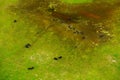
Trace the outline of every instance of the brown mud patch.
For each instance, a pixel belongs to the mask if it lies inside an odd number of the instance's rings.
[[[21,19],[25,17],[27,17],[28,21],[29,23],[29,21],[35,24],[37,24],[39,29],[42,29],[46,31],[50,31],[54,32],[54,34],[59,36],[62,40],[68,39],[72,40],[77,43],[83,43],[86,45],[84,46],[89,46],[89,47],[98,45],[102,43],[109,42],[113,37],[114,33],[113,31],[115,27],[115,26],[111,25],[114,24],[115,20],[113,17],[114,13],[120,6],[120,2],[118,1],[119,2],[110,3],[101,1],[97,2],[96,0],[91,3],[72,4],[69,4],[63,3],[58,0],[19,0],[18,4],[10,7],[12,11],[13,12],[20,16]]]

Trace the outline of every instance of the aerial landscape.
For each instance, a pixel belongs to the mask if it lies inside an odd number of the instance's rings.
[[[120,75],[119,77],[120,71],[120,0],[0,0],[0,80],[120,80]]]

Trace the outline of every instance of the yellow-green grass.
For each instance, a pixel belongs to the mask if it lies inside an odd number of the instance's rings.
[[[20,14],[20,15],[12,13],[8,7],[12,4],[16,4],[16,0],[1,0],[0,3],[0,55],[0,80],[120,80],[119,73],[120,75],[120,50],[119,52],[120,46],[120,41],[119,34],[120,30],[119,15],[120,11],[118,10],[113,18],[115,18],[117,22],[114,22],[110,25],[115,27],[114,32],[113,30],[114,35],[111,41],[102,44],[97,46],[92,47],[88,47],[82,42],[78,45],[77,43],[78,48],[76,48],[76,42],[70,39],[63,39],[63,37],[58,35],[52,30],[53,31],[49,30],[48,31],[43,28],[42,28],[31,20],[28,20],[28,17]],[[25,48],[25,45],[28,43],[32,44],[30,48]],[[62,55],[62,59],[56,60],[54,60],[54,57],[58,57]],[[31,67],[35,67],[34,68],[33,70],[29,70],[27,69]],[[16,24],[13,20],[17,20]]]

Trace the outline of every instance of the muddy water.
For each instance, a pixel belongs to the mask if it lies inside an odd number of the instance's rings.
[[[11,10],[17,14],[22,18],[27,16],[28,20],[29,23],[29,21],[31,22],[38,25],[39,29],[44,29],[42,30],[50,31],[54,32],[54,34],[59,36],[60,38],[65,39],[69,39],[75,41],[73,42],[81,43],[81,42],[85,44],[86,46],[90,45],[91,46],[96,46],[101,44],[102,43],[108,42],[111,40],[112,40],[114,33],[113,31],[115,27],[111,25],[114,24],[115,20],[113,17],[116,14],[114,13],[120,6],[120,2],[115,1],[117,2],[108,3],[110,2],[101,1],[97,2],[96,0],[91,3],[72,4],[63,3],[58,0],[19,0],[18,4],[13,6],[11,6]]]

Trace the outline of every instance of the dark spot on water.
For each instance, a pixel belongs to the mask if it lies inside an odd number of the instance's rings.
[[[59,59],[55,57],[54,60],[58,60]]]
[[[83,40],[87,38],[85,37],[84,35],[82,38]]]
[[[28,70],[33,70],[34,69],[33,65],[32,67],[29,67]]]
[[[29,44],[28,42],[25,46],[25,48],[30,48],[31,46],[30,42]]]
[[[16,20],[12,21],[15,23],[18,21]]]
[[[55,9],[53,8],[48,8],[48,11],[51,12],[55,11]]]
[[[63,57],[61,56],[57,57],[60,59]]]
[[[62,59],[62,56],[58,56],[60,57],[54,57],[54,60]]]

